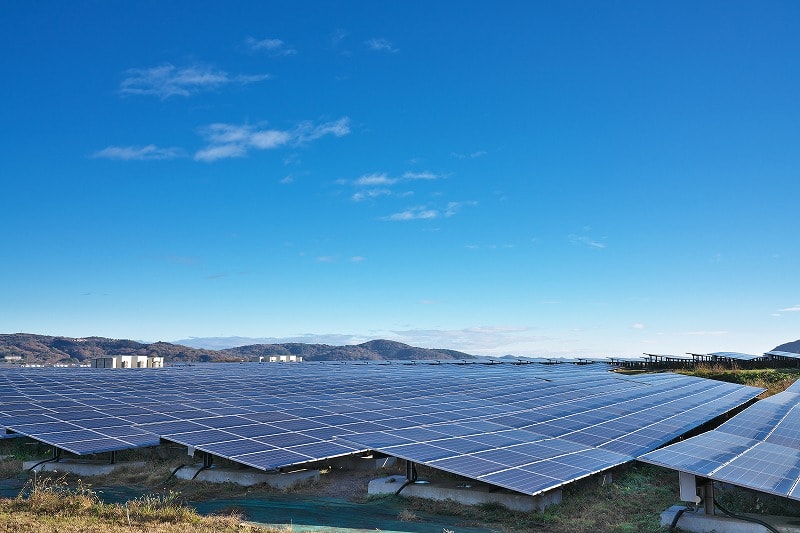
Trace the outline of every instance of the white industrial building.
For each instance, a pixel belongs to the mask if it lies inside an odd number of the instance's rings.
[[[164,364],[164,358],[156,356],[132,355],[116,355],[96,358],[92,360],[92,368],[163,368]]]
[[[303,362],[303,356],[291,355],[274,355],[266,357],[263,356],[259,357],[259,363],[266,361],[271,363],[280,362]]]

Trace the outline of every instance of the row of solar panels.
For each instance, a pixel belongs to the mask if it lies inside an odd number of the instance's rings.
[[[720,481],[794,499],[800,500],[800,403],[800,380],[783,392],[759,401],[716,429],[668,447],[643,455],[640,459],[646,462]]]
[[[602,365],[564,368],[560,365],[438,365],[424,368],[395,365],[214,365],[139,371],[91,369],[23,369],[0,371],[0,426],[78,455],[157,445],[163,439],[264,470],[272,470],[369,450],[375,450],[528,494],[536,494],[630,460],[754,398],[762,389],[671,374],[624,376],[606,372]]]
[[[800,354],[798,353],[779,351],[771,351],[761,355],[756,355],[737,352],[715,352],[706,354],[690,353],[683,355],[651,354],[645,354],[645,359],[654,360],[677,361],[729,361],[733,360],[738,361],[750,361],[792,359],[800,359]]]

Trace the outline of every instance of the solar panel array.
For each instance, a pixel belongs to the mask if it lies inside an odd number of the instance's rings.
[[[358,444],[384,453],[529,494],[537,494],[626,462],[665,443],[751,399],[762,390],[671,374],[656,374],[628,378],[637,385],[621,386],[617,377],[599,376],[568,384],[552,383],[540,386],[536,396],[525,394],[506,403],[504,413],[484,418],[474,424],[441,423],[428,425],[423,432],[415,428],[378,432],[349,438]]]
[[[621,463],[652,449],[756,396],[761,389],[671,374],[624,376],[607,372],[606,365],[472,364],[252,364],[211,364],[160,369],[17,369],[0,370],[0,426],[78,455],[156,445],[163,439],[263,470],[273,470],[373,449],[531,495]]]
[[[800,500],[800,395],[800,380],[783,392],[759,401],[716,429],[693,438],[644,455],[640,460],[685,472],[769,493]]]
[[[745,361],[753,361],[763,359],[763,356],[757,355],[748,354],[736,352],[716,352],[712,353],[707,354],[716,359],[731,359]]]
[[[777,351],[771,351],[764,354],[771,357],[775,356],[780,357],[796,359],[800,359],[800,353],[793,352]]]

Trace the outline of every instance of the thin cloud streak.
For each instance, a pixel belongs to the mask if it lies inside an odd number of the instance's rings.
[[[440,215],[440,211],[433,209],[429,209],[423,206],[418,207],[413,207],[406,210],[389,215],[381,218],[382,220],[391,221],[402,221],[421,220],[438,218]]]
[[[202,66],[178,67],[167,63],[159,66],[148,68],[134,68],[126,71],[126,77],[121,83],[119,93],[126,95],[152,95],[164,100],[174,96],[180,96],[187,97],[205,90],[212,90],[225,85],[234,84],[244,85],[269,79],[269,74],[243,75],[230,75],[224,71]]]
[[[276,56],[289,56],[297,54],[297,50],[292,47],[288,46],[285,42],[280,39],[274,38],[269,38],[260,40],[250,37],[248,37],[245,42],[251,50],[261,52],[266,52],[271,55]]]
[[[138,160],[142,161],[147,160],[160,160],[173,159],[182,156],[182,151],[176,147],[166,148],[160,148],[155,145],[151,144],[144,146],[110,146],[104,149],[98,151],[91,155],[92,158],[96,158],[120,160]]]
[[[587,236],[582,236],[574,234],[570,234],[568,237],[570,241],[575,244],[581,244],[585,245],[590,248],[597,249],[605,249],[607,245],[598,241],[594,240]]]
[[[399,51],[399,50],[393,46],[393,44],[388,40],[384,38],[374,38],[366,41],[365,43],[368,48],[373,51],[395,53]]]
[[[349,134],[349,120],[347,116],[335,121],[316,125],[309,121],[301,123],[292,130],[262,129],[257,129],[253,126],[218,123],[209,125],[201,130],[201,134],[207,139],[208,145],[195,153],[194,159],[198,161],[211,162],[221,159],[243,157],[247,155],[250,150],[269,150],[287,146],[299,146],[319,139],[328,135],[339,137]]]
[[[390,221],[406,221],[417,220],[434,219],[442,217],[447,218],[454,216],[464,206],[478,205],[476,201],[468,201],[466,202],[448,202],[443,209],[430,208],[426,206],[418,206],[409,208],[403,211],[397,212],[381,218],[381,220]]]

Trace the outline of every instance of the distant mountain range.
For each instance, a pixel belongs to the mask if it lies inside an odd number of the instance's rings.
[[[298,355],[309,361],[425,360],[474,360],[477,356],[454,350],[421,348],[390,340],[374,340],[358,344],[338,345],[294,342],[284,343],[252,343],[263,339],[239,337],[189,339],[195,346],[164,342],[144,343],[135,341],[96,337],[76,338],[17,333],[13,334],[0,334],[0,358],[7,356],[19,356],[23,362],[35,364],[77,364],[87,362],[93,358],[110,355],[143,355],[164,357],[166,363],[191,362],[231,362],[256,359],[273,355]],[[800,339],[777,346],[773,350],[800,353]],[[210,346],[220,346],[212,350]]]
[[[474,359],[475,356],[453,350],[420,348],[389,340],[375,340],[355,345],[338,346],[323,344],[290,343],[268,344],[254,344],[218,350],[199,348],[164,342],[148,343],[99,337],[74,338],[48,336],[24,333],[0,334],[0,357],[11,356],[20,356],[23,362],[35,364],[75,364],[87,362],[93,358],[111,355],[143,355],[164,357],[166,362],[224,362],[252,360],[271,355],[298,355],[309,361],[419,360],[457,360]]]

